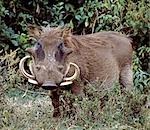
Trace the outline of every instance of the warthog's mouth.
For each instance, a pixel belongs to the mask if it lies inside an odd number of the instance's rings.
[[[74,63],[70,62],[68,65],[63,79],[59,86],[60,86],[64,86],[72,84],[75,79],[77,79],[80,74],[80,70],[78,66]],[[29,65],[29,69],[31,74],[27,73],[25,69],[24,68],[24,64],[27,59],[31,58],[31,56],[27,55],[29,56],[26,56],[20,60],[19,67],[19,68],[21,71],[24,77],[26,77],[31,84],[39,85],[35,78],[32,68],[33,63],[30,62]],[[57,88],[58,86],[59,85],[55,85],[57,84],[50,82],[52,81],[47,81],[42,84],[42,88],[47,89],[53,89],[48,87],[50,87]],[[69,72],[70,66],[73,66],[75,69],[75,73],[70,77],[66,77],[67,73]]]

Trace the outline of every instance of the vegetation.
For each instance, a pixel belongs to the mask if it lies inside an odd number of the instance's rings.
[[[5,130],[18,130],[22,129],[27,130],[55,130],[66,130],[64,129],[73,130],[104,130],[110,129],[112,130],[121,129],[146,130],[150,129],[150,63],[149,64],[150,56],[150,47],[149,34],[150,24],[149,6],[150,4],[148,0],[141,0],[137,1],[133,0],[102,0],[104,1],[96,0],[77,0],[73,1],[69,0],[50,0],[52,1],[44,0],[37,0],[33,1],[29,0],[24,1],[18,0],[14,0],[10,1],[6,0],[1,0],[0,3],[0,129]],[[134,84],[133,89],[130,93],[122,93],[118,84],[114,85],[113,89],[108,91],[99,91],[97,87],[99,83],[90,84],[86,88],[85,97],[74,96],[67,92],[63,92],[65,96],[61,97],[62,106],[61,110],[65,109],[60,119],[56,119],[52,118],[52,113],[53,109],[49,97],[49,93],[41,89],[35,91],[34,86],[30,85],[20,74],[18,68],[19,59],[25,54],[25,49],[29,46],[33,45],[33,41],[30,40],[27,31],[28,24],[35,24],[39,26],[63,26],[71,28],[74,34],[84,34],[98,32],[102,30],[110,31],[108,30],[118,31],[126,34],[133,39],[134,54],[133,57]],[[64,100],[64,98],[74,100],[73,108],[71,110]],[[101,98],[105,95],[105,98]]]

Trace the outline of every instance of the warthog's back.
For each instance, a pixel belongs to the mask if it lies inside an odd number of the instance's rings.
[[[81,78],[91,81],[98,79],[105,83],[108,87],[112,86],[113,82],[118,81],[120,73],[123,67],[127,65],[127,64],[131,65],[132,57],[132,47],[130,43],[131,41],[124,35],[120,34],[116,32],[101,32],[93,34],[78,36],[71,36],[71,41],[74,46],[75,44],[76,51],[71,55],[70,56],[69,61],[77,63],[80,66],[81,70]]]

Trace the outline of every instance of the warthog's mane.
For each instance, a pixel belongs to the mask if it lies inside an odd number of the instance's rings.
[[[130,40],[126,35],[116,32],[112,31],[105,31],[92,34],[82,35],[73,35],[69,29],[60,27],[51,27],[47,26],[49,27],[43,27],[42,30],[43,33],[41,37],[45,37],[49,40],[56,39],[63,39],[65,43],[68,46],[74,49],[75,50],[79,50],[81,46],[82,46],[86,47],[91,48],[95,47],[94,48],[98,47],[105,48],[113,48],[114,46],[114,42],[126,41],[131,42],[131,38]]]

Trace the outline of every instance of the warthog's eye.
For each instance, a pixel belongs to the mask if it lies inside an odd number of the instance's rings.
[[[62,43],[61,42],[58,46],[58,49],[62,51],[63,51],[64,44]]]
[[[60,62],[60,61],[64,60],[65,57],[72,52],[72,50],[66,47],[65,47],[64,43],[60,43],[57,47],[57,52],[56,50],[55,56],[56,60]]]
[[[61,43],[57,46],[57,49],[55,55],[56,60],[60,62],[61,61],[63,60],[64,56],[64,52],[63,47],[64,49],[64,45],[65,44]]]
[[[36,44],[36,49],[42,48],[42,46],[38,41]]]
[[[37,42],[35,46],[35,50],[37,55],[37,58],[40,60],[44,60],[45,56],[45,54],[41,44],[38,42]]]

